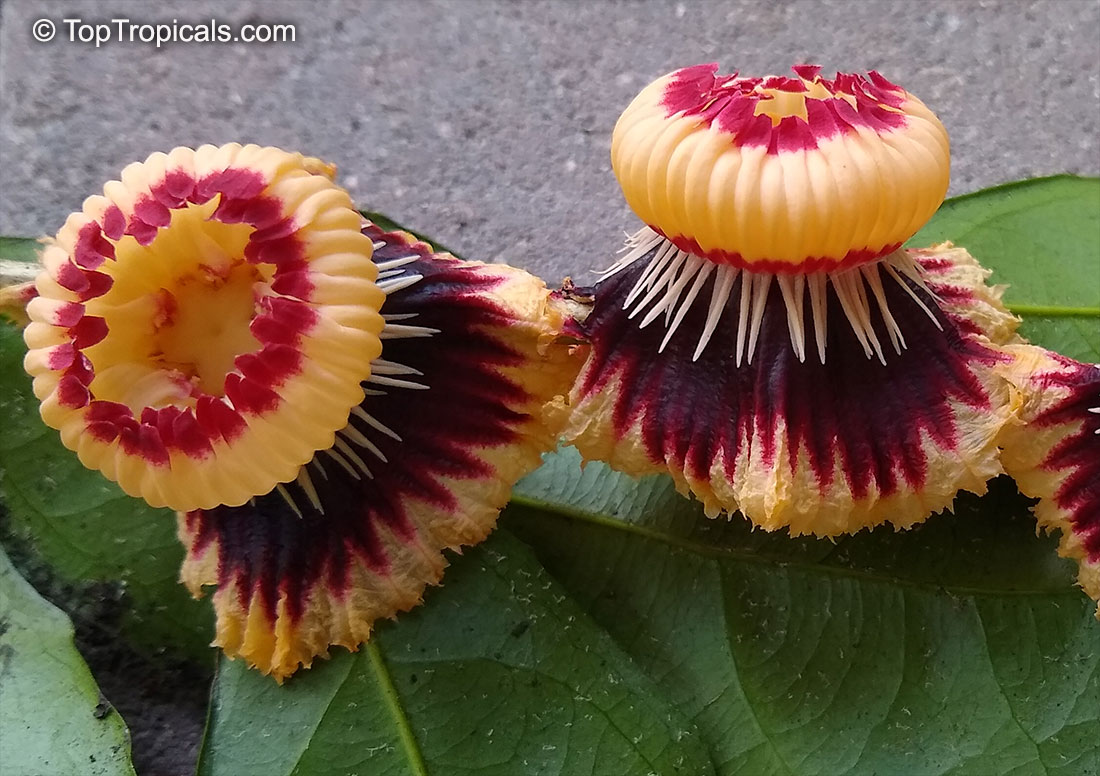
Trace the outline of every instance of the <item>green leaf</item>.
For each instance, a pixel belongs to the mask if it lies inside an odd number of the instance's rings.
[[[130,736],[121,718],[100,695],[93,677],[74,646],[72,625],[64,613],[44,599],[17,573],[0,547],[0,770],[6,774],[31,774],[35,776],[110,775],[135,773],[130,761]]]
[[[443,588],[429,591],[426,605],[381,628],[368,645],[354,655],[343,652],[290,679],[283,687],[236,662],[222,661],[216,680],[206,740],[200,760],[200,775],[259,776],[347,774],[501,774],[679,774],[701,776],[715,772],[697,732],[656,695],[654,686],[589,618],[550,580],[523,545],[501,530],[490,540],[457,560],[448,571]]]
[[[0,415],[6,422],[0,440],[0,488],[15,532],[29,539],[44,561],[63,579],[120,581],[125,587],[129,607],[124,627],[134,642],[154,648],[164,648],[202,659],[209,657],[213,618],[208,602],[194,601],[177,580],[184,551],[176,538],[175,517],[171,511],[152,509],[140,500],[132,499],[98,473],[85,469],[74,454],[62,447],[58,434],[41,422],[29,379],[21,367],[25,348],[19,330],[0,321]]]
[[[1095,605],[1073,587],[1074,565],[1057,558],[1053,538],[1036,539],[1027,503],[1005,479],[988,498],[961,497],[955,515],[941,515],[904,534],[885,527],[833,542],[752,531],[743,520],[708,521],[661,476],[637,481],[593,463],[582,471],[577,453],[563,450],[518,487],[505,525],[531,544],[545,567],[645,670],[702,733],[722,774],[1029,773],[1080,774],[1100,767],[1100,624],[1091,616]]]
[[[991,281],[1009,284],[1004,301],[1024,319],[1020,334],[1053,350],[1084,361],[1100,362],[1100,178],[1084,178],[1066,175],[1011,183],[949,200],[908,244],[918,246],[949,240],[968,249],[986,267],[995,270]]]
[[[0,261],[23,262],[35,262],[41,245],[36,239],[30,238],[0,236]]]
[[[1073,585],[1074,565],[1057,558],[1053,538],[1036,538],[1027,503],[1003,480],[986,499],[962,497],[957,510],[900,535],[883,529],[832,542],[749,531],[742,522],[708,521],[662,477],[636,481],[594,464],[582,471],[574,454],[563,451],[519,487],[501,532],[457,561],[423,607],[381,627],[370,647],[320,664],[280,686],[235,662],[222,663],[201,764],[207,773],[343,773],[365,763],[371,773],[703,773],[738,774],[885,773],[1100,774],[1100,626],[1091,615],[1092,605]],[[20,368],[21,339],[0,327],[0,415],[11,421],[0,440],[0,479],[16,524],[33,536],[46,558],[70,575],[106,579],[122,573],[148,633],[182,640],[174,623],[189,602],[174,581],[179,559],[171,516],[137,506],[87,472],[42,428]],[[1022,331],[1042,344],[1082,358],[1100,353],[1098,181],[1062,177],[1015,184],[948,201],[914,244],[953,239],[995,271],[994,281],[1012,283],[1005,299],[1025,318]],[[536,557],[516,545],[508,530],[531,543]],[[124,535],[135,539],[117,549],[108,540]]]

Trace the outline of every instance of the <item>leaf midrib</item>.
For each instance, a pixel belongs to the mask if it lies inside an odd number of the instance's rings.
[[[365,650],[368,656],[382,695],[397,731],[406,755],[411,772],[416,776],[429,776],[422,753],[387,666],[376,639],[366,642]]]
[[[1047,588],[1018,589],[1012,590],[958,584],[920,581],[857,568],[847,568],[776,554],[746,551],[726,546],[711,545],[562,504],[552,504],[535,498],[513,494],[510,504],[521,508],[512,512],[521,516],[530,512],[546,517],[585,523],[603,529],[617,531],[710,558],[724,558],[744,563],[764,566],[794,568],[844,578],[934,592],[945,592],[959,596],[975,596],[1013,598],[1044,596],[1055,598],[1076,597],[1078,590],[1061,584]],[[842,537],[837,542],[838,547],[849,538]]]

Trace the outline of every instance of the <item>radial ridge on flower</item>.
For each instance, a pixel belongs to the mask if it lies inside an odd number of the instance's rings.
[[[73,214],[41,256],[45,268],[36,281],[37,297],[26,306],[31,322],[23,332],[29,349],[25,360],[44,419],[83,462],[153,505],[183,510],[241,504],[293,478],[316,450],[328,448],[363,395],[362,384],[380,350],[382,290],[378,289],[370,239],[359,232],[360,217],[346,192],[332,182],[332,169],[315,159],[269,147],[231,145],[173,149],[131,165]]]
[[[999,438],[1005,470],[1015,479],[1022,493],[1040,499],[1034,510],[1039,524],[1044,530],[1058,529],[1061,533],[1059,553],[1079,562],[1079,583],[1089,596],[1100,603],[1100,365],[1081,363],[1036,346],[1017,344],[1007,349],[1015,358],[998,369],[1012,384],[1015,421],[1005,426]]]
[[[410,235],[368,224],[363,231],[373,241],[380,285],[386,293],[383,355],[374,361],[362,403],[355,407],[332,447],[317,453],[292,482],[238,507],[219,507],[179,514],[179,532],[187,553],[181,577],[197,596],[205,585],[216,585],[217,645],[281,680],[337,644],[352,650],[369,638],[375,621],[419,604],[425,586],[439,582],[446,563],[443,551],[477,543],[489,534],[516,481],[539,464],[542,453],[554,447],[560,427],[543,409],[566,393],[581,363],[569,344],[559,340],[564,315],[539,279],[512,267],[464,261],[436,252]]]
[[[698,495],[709,514],[739,510],[764,528],[832,535],[887,521],[905,527],[949,506],[960,489],[983,493],[986,481],[1000,472],[995,437],[1008,416],[1006,387],[992,368],[1004,358],[995,343],[1013,340],[1016,324],[972,256],[948,243],[923,252],[899,248],[936,211],[948,187],[949,147],[945,130],[924,103],[876,73],[823,79],[817,66],[796,66],[793,77],[744,78],[718,75],[714,64],[672,72],[642,90],[615,125],[611,161],[628,203],[645,223],[593,289],[580,292],[596,301],[574,333],[592,342],[591,354],[569,398],[574,410],[565,434],[585,455],[634,474],[668,471],[681,489]]]

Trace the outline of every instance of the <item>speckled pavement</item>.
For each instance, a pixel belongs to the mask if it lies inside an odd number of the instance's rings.
[[[678,66],[710,60],[749,75],[784,71],[792,62],[818,62],[828,71],[877,69],[917,95],[942,117],[954,141],[952,195],[1020,177],[1062,172],[1100,174],[1100,2],[1093,0],[1002,1],[666,2],[661,3],[443,1],[439,2],[63,3],[4,0],[0,19],[0,233],[31,235],[55,231],[70,211],[129,162],[174,145],[252,141],[301,150],[336,162],[356,201],[427,233],[470,258],[511,262],[551,280],[608,263],[623,234],[638,224],[623,202],[608,162],[610,132],[620,111],[646,82]],[[296,26],[294,43],[168,44],[70,42],[66,17],[91,23],[123,17],[139,22],[289,23]],[[34,41],[31,24],[42,17],[56,23],[56,37],[46,44]]]

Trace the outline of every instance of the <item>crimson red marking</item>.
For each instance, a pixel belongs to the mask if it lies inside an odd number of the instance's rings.
[[[90,222],[80,229],[75,243],[73,257],[76,264],[87,269],[95,270],[108,258],[115,259],[114,245],[104,237],[102,230],[96,222]]]
[[[52,321],[54,325],[67,328],[75,325],[83,317],[85,310],[85,306],[77,302],[67,302],[56,309],[53,314]]]
[[[158,202],[171,209],[175,209],[183,207],[194,192],[196,182],[193,176],[185,171],[179,169],[175,169],[167,172],[163,180],[151,188],[151,192]]]
[[[89,387],[94,377],[94,371],[92,368],[90,360],[82,353],[78,353],[69,367],[64,371],[64,375],[74,377],[84,385]]]
[[[296,232],[298,229],[296,222],[293,218],[287,217],[273,224],[257,230],[250,236],[250,242],[265,242],[271,240],[275,240],[286,237]]]
[[[278,273],[274,278],[271,286],[272,290],[281,295],[294,297],[304,300],[309,300],[313,293],[315,286],[312,280],[312,272],[304,270],[285,271]]]
[[[280,267],[285,264],[295,265],[304,262],[305,254],[305,245],[296,233],[285,237],[258,242],[251,239],[243,254],[250,263],[269,263]]]
[[[125,233],[126,225],[126,219],[120,208],[116,205],[112,204],[105,210],[102,221],[102,226],[104,234],[111,240],[118,240],[122,238]]]
[[[876,251],[865,249],[852,249],[840,258],[822,257],[807,257],[796,263],[773,259],[747,260],[738,252],[716,249],[705,252],[695,239],[682,235],[670,237],[657,226],[649,224],[650,228],[670,241],[682,250],[715,263],[734,266],[752,271],[791,275],[804,274],[820,271],[834,271],[869,263],[890,254],[899,249],[902,243],[894,243]]]
[[[282,344],[269,344],[257,353],[246,354],[236,357],[234,364],[244,377],[261,385],[273,388],[283,385],[290,378],[301,373],[304,359],[300,351],[293,347]]]
[[[86,271],[85,275],[87,286],[84,290],[78,293],[78,299],[83,302],[92,298],[96,298],[104,295],[112,288],[114,281],[111,276],[101,272],[92,271]]]
[[[259,196],[267,184],[266,180],[257,170],[230,167],[224,170],[210,173],[197,182],[195,188],[198,195],[208,200],[216,194],[222,194],[223,198],[236,199],[249,199]]]
[[[238,438],[247,430],[247,424],[239,412],[228,406],[219,398],[208,395],[199,396],[196,407],[196,420],[201,431],[207,438],[212,439],[219,436],[227,443],[231,443]]]
[[[69,367],[73,362],[78,352],[75,346],[70,341],[53,347],[50,351],[47,360],[47,365],[50,370],[60,371]]]
[[[130,428],[122,428],[119,435],[121,448],[126,454],[138,456],[151,466],[162,467],[170,465],[170,458],[168,452],[161,439],[156,427],[142,422],[136,429]]]
[[[131,218],[127,226],[126,233],[133,237],[137,243],[143,246],[147,246],[153,242],[159,230],[157,226],[145,222],[136,216]]]
[[[171,221],[171,211],[151,194],[140,197],[135,203],[133,217],[151,226],[160,228],[168,226]]]
[[[66,375],[60,378],[57,390],[58,401],[62,406],[75,409],[86,406],[91,399],[88,389],[76,376]]]
[[[713,125],[734,136],[735,144],[742,147],[764,146],[770,154],[787,151],[816,149],[822,141],[843,133],[850,133],[861,127],[868,127],[882,133],[906,127],[907,117],[896,110],[906,101],[905,92],[878,74],[840,74],[832,81],[819,78],[820,67],[801,64],[792,68],[799,77],[810,74],[834,96],[826,99],[807,98],[807,120],[794,116],[782,118],[779,127],[788,118],[793,120],[783,131],[773,125],[767,114],[755,115],[757,104],[774,98],[753,91],[758,86],[792,92],[806,91],[802,80],[779,76],[765,78],[739,78],[736,72],[729,76],[717,75],[718,64],[712,63],[682,69],[676,72],[666,87],[661,103],[670,117],[675,115],[698,116],[704,125]],[[838,93],[845,93],[854,98],[857,108],[853,109]],[[802,124],[800,130],[794,127],[795,122]],[[810,105],[816,105],[811,116]]]
[[[88,276],[90,273],[81,269],[71,262],[67,261],[59,266],[55,280],[64,288],[78,294],[88,289],[90,285]]]
[[[90,347],[102,341],[109,332],[107,322],[100,316],[84,316],[77,324],[69,328],[68,332],[74,346],[78,349]]]
[[[243,414],[260,415],[271,412],[277,409],[281,403],[281,399],[278,394],[256,381],[231,372],[226,378],[224,392],[233,404],[237,411]]]
[[[301,336],[313,329],[319,320],[319,314],[305,303],[299,300],[285,297],[264,297],[260,302],[260,306],[264,313],[254,319],[250,325],[250,329],[260,342],[279,342],[285,344],[294,344],[300,341]]]
[[[187,409],[179,413],[172,422],[172,436],[174,448],[194,459],[205,459],[214,453],[209,439],[200,426],[191,410]]]

